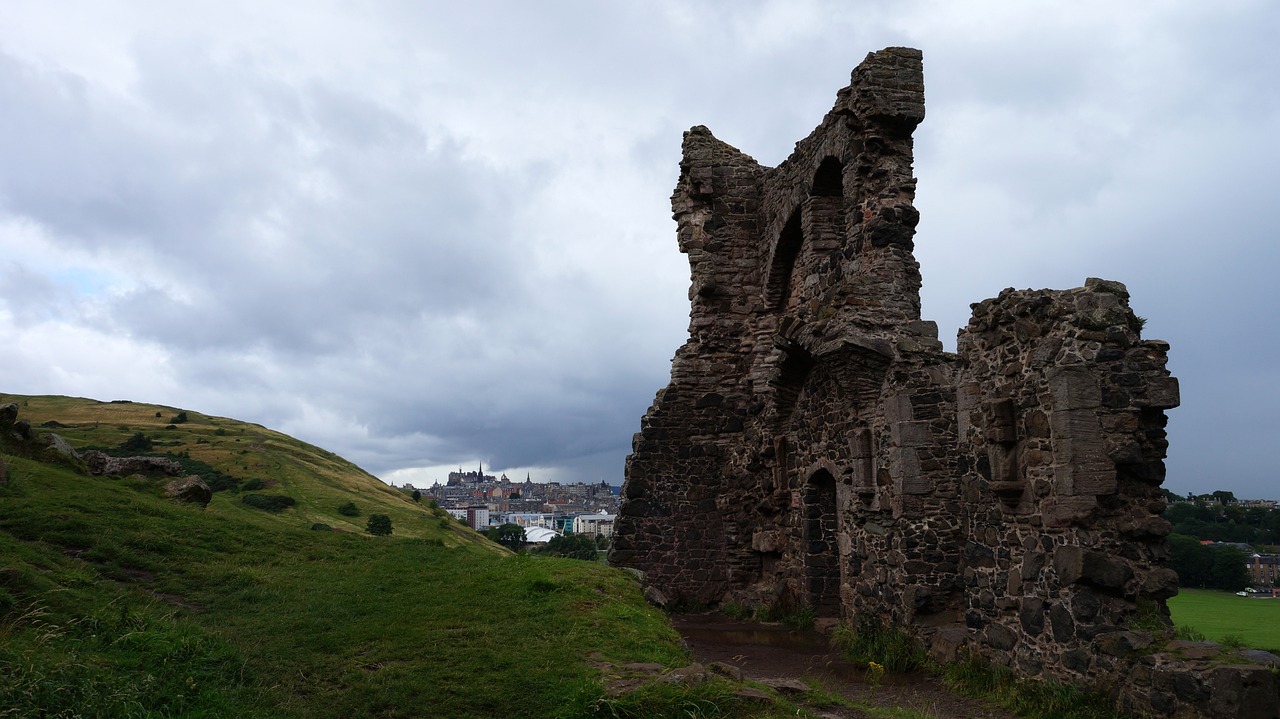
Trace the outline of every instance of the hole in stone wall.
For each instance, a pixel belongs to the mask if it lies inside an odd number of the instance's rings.
[[[815,175],[810,195],[817,196],[843,197],[844,193],[843,184],[843,165],[837,158],[828,156],[821,163]]]
[[[804,536],[807,547],[805,558],[805,579],[810,608],[819,616],[837,616],[840,608],[839,586],[840,582],[839,555],[836,539],[837,525],[836,481],[826,469],[820,469],[811,476],[805,488],[804,503]]]
[[[770,270],[766,294],[766,299],[770,306],[776,309],[782,309],[786,307],[791,294],[792,274],[804,240],[801,224],[800,208],[798,206],[791,214],[780,235],[776,245]]]

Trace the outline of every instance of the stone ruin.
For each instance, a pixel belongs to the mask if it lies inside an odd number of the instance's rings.
[[[689,340],[674,356],[670,385],[659,391],[632,443],[610,562],[637,569],[674,605],[812,610],[817,616],[904,626],[945,661],[963,648],[1030,675],[1094,687],[1110,694],[1125,711],[1152,716],[1278,716],[1276,672],[1197,644],[1170,641],[1167,599],[1177,593],[1177,576],[1164,566],[1169,524],[1162,518],[1166,411],[1179,403],[1178,383],[1165,368],[1168,343],[1141,338],[1143,320],[1131,311],[1125,285],[1096,278],[1071,290],[1007,290],[977,304],[952,353],[944,351],[934,322],[920,320],[920,267],[912,255],[915,226],[912,132],[924,117],[922,54],[915,49],[890,48],[867,56],[820,125],[778,167],[766,167],[697,126],[685,133],[679,179],[672,200],[679,246],[691,265]]]

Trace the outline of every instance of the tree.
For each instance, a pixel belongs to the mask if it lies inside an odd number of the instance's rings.
[[[593,561],[597,558],[595,541],[590,537],[580,534],[553,537],[548,543],[545,552],[554,556]]]
[[[495,542],[514,551],[523,547],[527,540],[524,528],[517,524],[507,523],[487,529],[485,533],[486,537]]]
[[[188,422],[189,420],[187,413],[185,411],[181,411],[174,416],[170,418],[170,424],[179,424]]]
[[[349,501],[339,506],[337,510],[339,514],[346,516],[350,516],[354,517],[359,515],[359,511],[354,502]]]
[[[411,492],[411,497],[414,502],[420,502],[422,497],[422,493],[418,489],[414,489],[412,493]]]
[[[1209,587],[1231,591],[1238,591],[1245,588],[1249,582],[1249,577],[1245,553],[1237,547],[1231,546],[1213,548],[1211,555]]]
[[[1245,553],[1237,547],[1202,545],[1196,538],[1173,533],[1167,538],[1170,552],[1169,567],[1178,573],[1180,586],[1218,589],[1230,591],[1237,591],[1247,586],[1249,578]]]
[[[391,519],[386,514],[371,514],[368,520],[366,528],[367,532],[376,536],[383,536],[392,534],[392,526]]]

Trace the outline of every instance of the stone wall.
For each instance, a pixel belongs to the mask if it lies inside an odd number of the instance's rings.
[[[659,392],[634,439],[610,561],[646,572],[650,583],[676,605],[795,609],[851,620],[867,617],[906,626],[945,659],[962,645],[1030,675],[1092,685],[1109,692],[1130,712],[1153,715],[1274,716],[1246,712],[1275,705],[1238,696],[1280,696],[1273,672],[1246,662],[1214,679],[1224,657],[1194,667],[1181,651],[1169,651],[1167,598],[1176,592],[1176,576],[1162,565],[1169,525],[1161,518],[1165,411],[1178,405],[1178,385],[1165,368],[1167,343],[1144,339],[1122,283],[1093,279],[1072,290],[1013,291],[977,304],[953,354],[944,352],[934,323],[920,320],[920,272],[913,255],[915,225],[912,131],[924,117],[921,53],[893,47],[867,56],[822,122],[778,168],[764,167],[699,126],[686,133],[673,207],[679,245],[691,266],[689,339],[674,357],[670,384]]]

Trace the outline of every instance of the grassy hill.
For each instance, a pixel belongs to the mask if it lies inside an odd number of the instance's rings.
[[[18,403],[20,416],[40,431],[57,433],[78,448],[89,447],[116,448],[139,432],[151,440],[153,447],[149,452],[127,452],[131,454],[156,454],[190,459],[214,468],[242,486],[256,479],[266,486],[253,492],[291,497],[296,503],[288,513],[272,514],[244,505],[241,492],[218,491],[206,512],[253,522],[266,522],[268,526],[327,524],[336,529],[363,533],[370,512],[390,515],[396,536],[440,538],[448,547],[467,542],[497,552],[495,545],[477,542],[475,533],[461,531],[462,527],[443,533],[425,518],[429,515],[404,494],[333,453],[256,424],[169,407],[123,401],[106,402],[70,397],[0,395],[0,404]],[[355,517],[338,514],[338,506],[353,501],[361,513]],[[186,421],[173,423],[181,413]]]
[[[90,476],[75,467],[18,456],[0,444],[0,717],[511,717],[706,715],[698,706],[736,714],[772,715],[769,707],[735,711],[730,688],[716,682],[691,689],[672,688],[612,701],[603,692],[602,678],[626,662],[654,662],[673,667],[690,661],[664,616],[642,602],[639,587],[622,572],[590,562],[513,555],[334,455],[265,427],[152,404],[2,395],[37,432],[56,432],[76,447],[117,447],[141,431],[154,451],[191,459],[230,481],[207,506],[181,504],[162,495],[167,478]],[[297,504],[274,514],[242,503],[237,489],[257,479],[261,493],[290,496]],[[385,513],[392,518],[394,534],[378,538],[363,531],[369,513]],[[343,516],[336,509],[354,501],[361,515]],[[313,531],[314,523],[343,531]]]

